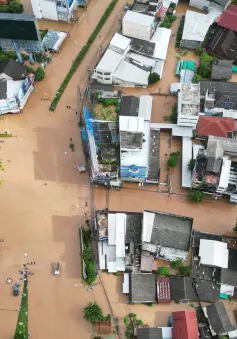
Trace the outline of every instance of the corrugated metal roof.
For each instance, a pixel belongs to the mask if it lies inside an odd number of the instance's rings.
[[[155,32],[151,40],[151,42],[157,43],[156,44],[155,49],[153,57],[157,59],[165,60],[166,59],[169,43],[170,38],[171,34],[171,30],[163,27],[158,27]]]
[[[154,17],[147,15],[135,12],[129,11],[128,10],[123,18],[123,25],[127,22],[144,26],[146,26],[150,27],[154,21]]]
[[[138,117],[144,118],[144,121],[151,121],[152,105],[153,100],[152,96],[148,95],[142,95],[140,98],[139,106]]]
[[[115,239],[116,237],[116,214],[108,214],[108,244],[111,245],[115,245],[116,243]]]
[[[188,167],[188,164],[189,162],[192,158],[192,139],[187,137],[183,137],[182,140],[182,187],[185,187],[190,188],[192,185],[192,177],[191,172]]]

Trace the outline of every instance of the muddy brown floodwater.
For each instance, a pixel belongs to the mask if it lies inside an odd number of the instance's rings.
[[[75,110],[77,106],[76,97],[76,88],[78,84],[82,89],[87,81],[88,64],[92,69],[99,55],[99,45],[106,46],[119,26],[118,21],[127,0],[120,0],[65,91],[55,112],[49,112],[49,101],[41,101],[41,98],[51,98],[56,92],[82,46],[87,40],[110,1],[92,0],[88,12],[82,14],[78,25],[40,21],[38,25],[42,28],[53,28],[70,31],[70,36],[64,44],[61,53],[54,56],[52,63],[48,66],[46,79],[38,83],[22,114],[5,116],[0,118],[0,131],[4,132],[5,124],[16,137],[5,139],[1,146],[0,153],[4,171],[1,171],[0,179],[4,180],[0,190],[1,198],[0,210],[1,216],[0,239],[5,239],[0,244],[0,309],[1,313],[0,332],[1,339],[9,339],[13,337],[19,308],[20,297],[12,297],[12,286],[6,285],[5,281],[9,276],[15,281],[19,280],[18,270],[24,262],[35,261],[36,265],[31,267],[34,273],[29,284],[29,330],[34,338],[89,339],[93,331],[91,325],[82,318],[82,310],[88,301],[97,301],[101,306],[105,314],[110,313],[104,292],[99,283],[90,294],[81,284],[80,260],[78,240],[78,226],[84,222],[86,210],[85,201],[90,206],[90,192],[87,174],[80,174],[75,167],[84,160]],[[237,207],[223,201],[213,202],[207,198],[201,205],[194,205],[188,202],[185,190],[175,189],[176,194],[158,193],[157,185],[140,188],[133,184],[125,184],[121,191],[110,190],[109,206],[110,210],[141,211],[145,208],[170,212],[193,217],[195,229],[223,234],[232,234],[232,229],[236,219]],[[156,306],[152,308],[141,305],[132,306],[127,304],[127,297],[121,294],[122,278],[106,274],[101,274],[114,313],[118,320],[121,330],[123,330],[123,318],[130,310],[154,327],[165,325],[171,310],[190,308],[190,305],[178,305]],[[170,82],[177,80],[174,75],[176,60],[176,53],[174,49],[175,39],[171,39],[163,77],[159,84],[152,86],[151,91],[168,91]],[[171,110],[174,100],[154,97],[154,109],[152,120],[158,122]],[[95,204],[97,208],[105,208],[105,188],[95,188]],[[52,276],[52,264],[56,261],[60,261],[62,269],[61,277]],[[148,93],[148,90],[128,89],[125,93],[139,95]],[[188,8],[188,4],[180,4],[177,10],[178,14],[182,13]],[[178,188],[180,171],[177,167],[177,173],[172,173]],[[75,144],[75,152],[71,152],[69,145],[71,141]],[[24,0],[26,11],[30,11],[30,3]],[[178,19],[171,28],[174,33],[178,25]],[[184,58],[195,58],[194,53],[190,52]],[[173,143],[172,147],[180,147],[179,141]],[[69,104],[73,109],[66,109]]]

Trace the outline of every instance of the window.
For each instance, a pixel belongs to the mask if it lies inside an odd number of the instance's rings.
[[[107,77],[103,78],[106,80],[110,80],[111,79]]]
[[[97,73],[103,75],[103,73],[98,71],[97,72]]]
[[[111,73],[104,73],[104,75],[111,75]]]
[[[100,75],[97,75],[97,78],[102,79],[104,78]]]

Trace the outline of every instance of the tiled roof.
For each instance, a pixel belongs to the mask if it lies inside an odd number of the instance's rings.
[[[130,293],[129,295],[130,303],[156,303],[157,299],[156,288],[156,279],[155,274],[139,273],[131,273],[130,276]]]
[[[162,328],[138,328],[137,333],[137,339],[161,339],[163,338],[162,333]]]
[[[198,329],[198,325],[196,317],[196,312],[192,311],[177,311],[179,312],[174,312],[172,313],[173,323],[172,338],[175,339],[197,339],[199,338]]]
[[[221,301],[218,301],[214,304],[208,305],[206,308],[207,313],[209,321],[213,330],[214,330],[217,335],[221,335],[226,333],[234,329],[231,323],[228,315],[224,305]]]
[[[227,10],[224,11],[218,21],[218,24],[223,27],[229,29],[234,30],[232,31],[237,31],[237,6],[233,5],[230,5]]]
[[[228,132],[233,132],[235,128],[235,120],[232,118],[227,118],[212,116],[200,116],[198,122],[196,130],[196,134],[200,136],[209,136],[209,135],[222,137],[226,137],[228,136]]]
[[[218,59],[212,64],[212,68],[211,79],[214,80],[230,80],[232,76],[232,67],[233,61],[231,60],[226,60]]]

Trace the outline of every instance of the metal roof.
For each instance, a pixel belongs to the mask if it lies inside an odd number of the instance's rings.
[[[207,172],[220,173],[221,168],[222,160],[219,158],[216,159],[215,157],[208,157],[206,170]]]
[[[147,86],[148,84],[148,77],[150,73],[151,72],[142,69],[129,62],[122,60],[113,75],[116,83],[116,79],[117,79],[123,82],[136,84],[138,85]]]
[[[140,39],[134,38],[133,39],[132,37],[131,42],[130,50],[138,53],[139,54],[144,55],[149,57],[153,57],[155,48],[155,43],[148,41]]]
[[[201,42],[203,41],[210,26],[221,13],[219,10],[214,9],[210,11],[208,15],[199,13],[192,11],[188,10],[186,11],[184,27],[183,31],[182,40],[200,41]]]
[[[199,253],[200,259],[200,263],[204,265],[221,267],[226,268],[228,267],[228,260],[229,252],[227,248],[227,244],[219,241],[202,239],[200,241]]]
[[[171,34],[171,30],[163,27],[158,27],[155,32],[151,40],[152,43],[153,41],[156,45],[155,46],[155,50],[153,56],[154,58],[164,60],[166,59],[169,43]]]
[[[152,268],[153,258],[151,255],[142,255],[141,258],[141,265],[140,270],[143,272],[152,272]]]
[[[113,51],[109,49],[107,49],[103,56],[96,67],[97,72],[98,71],[105,72],[110,72],[114,73],[118,67],[122,60],[123,56],[120,54]]]
[[[191,188],[192,184],[192,174],[188,167],[188,164],[189,162],[192,158],[192,139],[188,137],[183,137],[182,140],[182,187],[184,187]]]
[[[231,139],[219,137],[209,136],[208,139],[207,149],[217,142],[218,141],[221,146],[223,149],[225,153],[230,153],[237,154],[237,140],[235,139]]]
[[[170,280],[169,278],[165,278],[159,277],[157,280],[157,291],[158,303],[167,303],[171,301],[170,284]]]
[[[221,301],[217,301],[215,304],[211,304],[207,306],[206,307],[207,316],[212,328],[217,335],[225,334],[226,333],[234,329],[233,325],[231,323],[228,315],[224,305]]]
[[[218,25],[228,29],[230,29],[236,32],[237,32],[237,7],[234,5],[229,5],[229,6],[222,14],[218,21]]]
[[[138,328],[137,331],[137,339],[163,339],[162,328]]]
[[[163,212],[159,212],[144,210],[143,216],[143,220],[142,241],[156,245],[159,245],[164,247],[168,247],[189,251],[189,246],[192,227],[193,219]]]
[[[145,26],[146,26],[150,27],[154,21],[154,17],[147,15],[146,15],[131,11],[127,11],[124,17],[123,18],[123,25],[127,22],[134,24]]]
[[[110,47],[114,47],[118,48],[123,51],[125,51],[127,49],[131,42],[131,39],[128,38],[118,33],[115,33],[115,34],[110,42]]]
[[[137,117],[138,115],[138,109],[139,101],[137,97],[133,96],[122,96],[121,102],[120,105],[120,111],[119,115],[122,116],[132,116]]]
[[[231,60],[227,60],[217,59],[217,60],[213,62],[212,67],[211,79],[214,80],[230,80],[232,76],[232,67],[233,61]]]
[[[152,96],[148,95],[142,95],[140,98],[139,104],[138,117],[144,118],[144,121],[151,121],[152,108],[152,104],[153,100]]]

